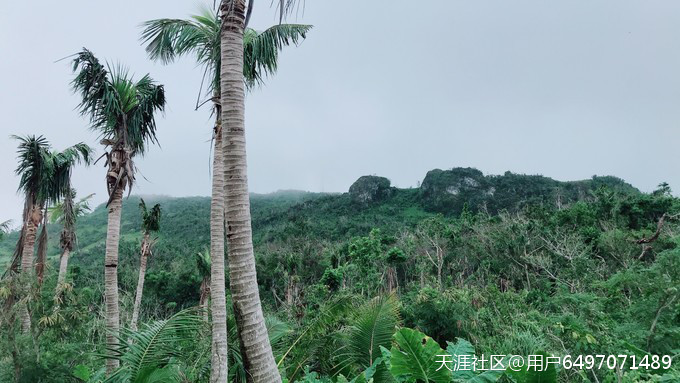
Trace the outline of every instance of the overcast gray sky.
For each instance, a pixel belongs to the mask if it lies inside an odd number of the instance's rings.
[[[514,172],[545,175],[561,180],[585,179],[595,174],[618,176],[647,192],[664,180],[679,189],[678,154],[680,142],[680,1],[550,1],[424,0],[418,3],[402,0],[306,0],[304,15],[288,20],[316,26],[301,47],[287,49],[281,57],[278,75],[247,97],[247,132],[250,190],[258,193],[293,188],[314,191],[346,191],[355,178],[367,174],[384,175],[399,187],[415,186],[429,169],[471,166],[492,174]],[[147,72],[167,87],[168,110],[158,121],[161,146],[136,162],[143,175],[133,193],[182,196],[210,194],[209,161],[211,122],[208,109],[193,111],[202,73],[189,58],[168,67],[149,62],[139,42],[139,22],[154,18],[183,18],[197,10],[199,1],[118,0],[114,3],[88,0],[50,1],[1,1],[0,11],[0,220],[20,218],[22,198],[16,192],[18,178],[14,176],[16,143],[8,135],[44,134],[58,150],[82,140],[102,151],[86,122],[73,110],[79,101],[69,90],[70,63],[54,61],[87,46],[100,58],[128,65],[139,77]],[[105,199],[104,167],[98,166],[75,171],[75,185],[81,194],[97,192],[97,204]],[[257,0],[252,26],[261,30],[278,21],[267,0]]]

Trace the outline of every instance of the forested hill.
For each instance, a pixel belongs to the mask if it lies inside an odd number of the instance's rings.
[[[675,286],[680,286],[680,202],[665,183],[652,193],[643,193],[616,177],[595,177],[584,181],[560,182],[546,177],[511,174],[487,177],[475,169],[459,168],[446,171],[432,169],[417,188],[395,189],[385,177],[362,176],[344,193],[336,194],[283,191],[265,195],[251,194],[252,223],[259,290],[265,312],[290,335],[274,346],[278,356],[300,336],[300,344],[292,350],[286,374],[290,381],[321,382],[317,380],[301,380],[304,365],[314,366],[325,376],[335,372],[324,363],[338,359],[336,341],[346,338],[348,326],[373,307],[391,307],[387,333],[398,323],[429,335],[442,347],[456,338],[468,339],[481,354],[531,355],[537,350],[575,355],[676,354],[680,340],[680,294]],[[103,286],[107,210],[103,205],[78,220],[78,243],[69,261],[67,303],[60,306],[53,296],[57,278],[59,225],[49,225],[49,259],[40,303],[33,311],[45,339],[60,348],[33,367],[40,374],[60,376],[50,381],[69,382],[75,359],[95,370],[102,364],[95,356],[103,352]],[[204,266],[209,242],[210,198],[145,196],[146,205],[162,204],[160,232],[146,271],[140,318],[144,324],[174,315],[182,309],[198,306],[210,267]],[[124,199],[121,227],[119,281],[122,324],[129,324],[140,265],[141,222],[140,195]],[[16,231],[0,242],[0,266],[6,267],[17,240]],[[600,381],[616,382],[615,371],[600,371]],[[210,338],[205,336],[200,346],[200,355],[210,355]],[[394,293],[387,306],[372,299]],[[625,382],[640,382],[640,371],[633,371]],[[680,382],[677,368],[663,379]],[[565,371],[569,381],[581,381],[574,371]],[[63,306],[65,321],[53,320]],[[230,332],[229,344],[238,344],[236,333]],[[97,338],[84,346],[82,339],[92,334]],[[241,359],[230,357],[230,367]],[[26,364],[36,360],[28,355]],[[360,331],[357,339],[367,339]]]
[[[474,213],[481,210],[494,214],[502,210],[517,211],[527,206],[543,205],[549,208],[557,208],[590,198],[598,188],[603,187],[621,194],[640,194],[639,190],[619,178],[611,176],[594,176],[589,180],[561,182],[544,176],[518,174],[507,172],[503,175],[484,175],[481,171],[471,168],[454,168],[450,170],[435,169],[428,172],[419,187],[403,189],[393,187],[387,178],[376,176],[361,176],[349,189],[348,193],[336,194],[288,190],[265,194],[251,194],[254,237],[255,246],[300,235],[321,240],[338,240],[366,234],[373,228],[396,229],[402,226],[414,225],[424,218],[438,213],[447,216],[458,216],[465,208]],[[147,204],[161,203],[163,214],[160,247],[169,254],[181,254],[192,253],[209,244],[209,221],[210,201],[208,197],[186,197],[144,196]],[[81,219],[78,225],[79,252],[84,256],[74,264],[87,263],[101,261],[94,255],[103,253],[106,234],[107,211],[103,205]],[[123,254],[128,245],[133,253],[140,236],[139,196],[134,195],[124,200],[121,228],[121,246]],[[5,269],[18,236],[15,232],[0,244],[0,265]],[[49,236],[49,257],[58,257],[59,227],[50,225]]]

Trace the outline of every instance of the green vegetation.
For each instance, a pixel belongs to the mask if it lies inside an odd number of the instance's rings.
[[[495,209],[472,203],[442,211],[430,204],[439,187],[433,188],[432,171],[420,189],[402,189],[386,186],[382,178],[363,177],[344,195],[289,191],[251,196],[254,238],[259,284],[275,358],[284,377],[290,381],[317,382],[373,382],[531,381],[534,371],[436,371],[438,355],[457,349],[456,355],[518,354],[575,355],[677,355],[680,344],[680,230],[676,216],[680,211],[680,202],[665,185],[647,195],[612,177],[595,177],[588,181],[561,183],[545,177],[514,175],[476,178],[497,186],[494,195],[484,197]],[[210,198],[179,198],[146,196],[146,202],[163,204],[163,223],[147,271],[138,332],[121,331],[120,356],[122,363],[114,381],[152,381],[150,376],[164,376],[163,381],[206,382],[210,371],[210,329],[205,322],[205,279],[209,274],[209,260],[197,258],[210,244]],[[78,382],[74,375],[97,381],[103,349],[102,268],[107,211],[103,205],[77,220],[78,244],[74,249],[69,272],[72,282],[59,307],[51,296],[57,273],[47,272],[42,297],[32,308],[37,337],[19,335],[0,344],[5,356],[16,346],[25,381],[35,381],[48,374],[53,382]],[[122,201],[119,278],[122,323],[130,323],[137,279],[139,251],[143,237],[137,197]],[[675,359],[671,370],[650,367],[637,370],[547,370],[563,382],[595,381],[610,382],[677,381],[680,377]],[[234,317],[229,311],[229,381],[245,381]],[[137,355],[155,330],[163,334],[152,348],[159,356],[141,362]],[[8,266],[18,233],[13,232],[0,243],[1,261]],[[438,185],[472,183],[449,175],[482,174],[469,169],[454,169],[438,180]],[[59,235],[49,235],[49,271],[59,263]],[[8,356],[0,365],[3,379],[11,380],[14,365]],[[508,196],[505,186],[524,191],[525,198],[494,200],[494,196]],[[352,194],[382,190],[378,199],[356,201]],[[555,200],[563,192],[561,204]]]

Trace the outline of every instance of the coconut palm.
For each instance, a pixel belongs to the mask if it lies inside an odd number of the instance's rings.
[[[249,196],[248,192],[246,146],[245,141],[245,96],[244,67],[248,63],[244,54],[244,40],[247,23],[254,0],[223,0],[220,5],[221,28],[220,49],[220,91],[225,190],[225,220],[229,262],[231,294],[243,352],[244,365],[254,382],[280,382],[281,378],[276,365],[268,338],[259,295],[253,247]],[[280,0],[281,20],[295,0]]]
[[[142,225],[143,237],[141,245],[140,258],[140,266],[132,317],[130,326],[133,331],[137,331],[137,324],[142,296],[148,258],[152,255],[152,248],[156,240],[151,238],[151,234],[159,231],[160,227],[161,211],[160,204],[156,204],[149,210],[142,198],[139,205],[142,215]]]
[[[105,284],[107,343],[109,350],[114,349],[118,343],[119,327],[118,276],[117,271],[122,197],[125,189],[131,189],[135,180],[134,157],[144,155],[149,144],[157,142],[156,133],[155,113],[164,109],[166,100],[163,86],[156,84],[148,74],[135,82],[122,67],[105,67],[88,49],[83,49],[73,61],[73,70],[76,76],[72,83],[74,91],[80,94],[82,100],[79,105],[80,113],[89,117],[92,129],[101,134],[105,152],[107,170],[106,183],[109,198],[107,202],[108,216],[105,262]],[[109,355],[106,363],[109,374],[118,366],[118,361]]]
[[[38,282],[42,281],[45,259],[47,234],[46,229],[46,221],[43,213],[49,203],[56,203],[70,190],[70,180],[72,169],[76,164],[82,161],[89,165],[91,154],[91,148],[83,143],[77,144],[61,152],[52,151],[51,147],[45,138],[41,136],[28,136],[24,137],[12,136],[19,141],[18,152],[19,164],[15,171],[20,177],[19,189],[25,195],[24,212],[24,221],[17,249],[20,250],[22,278],[26,289],[30,288],[34,266],[37,270]],[[23,331],[28,331],[30,327],[30,317],[27,306],[23,306],[20,310]],[[34,252],[37,230],[42,221],[43,227],[39,242],[38,261],[34,263]]]
[[[52,224],[62,224],[62,231],[60,237],[60,246],[62,250],[57,282],[56,294],[63,288],[67,274],[69,257],[77,241],[76,232],[76,225],[78,218],[91,211],[89,203],[94,194],[91,194],[83,198],[78,201],[74,201],[76,196],[76,189],[71,189],[64,197],[62,201],[48,209],[49,219]]]
[[[150,58],[166,63],[171,62],[181,56],[191,54],[195,55],[196,61],[204,67],[205,75],[208,79],[207,94],[211,96],[212,110],[216,117],[213,133],[215,140],[213,167],[211,210],[211,303],[213,319],[213,358],[211,368],[211,382],[227,382],[227,341],[224,260],[224,157],[222,140],[223,139],[220,98],[221,20],[216,12],[208,8],[204,8],[199,15],[192,16],[190,20],[172,19],[159,19],[145,22],[142,37]],[[280,24],[261,32],[248,28],[243,36],[243,65],[241,78],[248,88],[261,84],[266,75],[276,72],[279,51],[285,46],[295,44],[304,39],[311,26],[295,24]],[[239,329],[244,327],[238,317]]]

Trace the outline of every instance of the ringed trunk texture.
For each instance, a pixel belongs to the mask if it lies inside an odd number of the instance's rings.
[[[105,259],[105,294],[106,328],[107,332],[106,337],[107,346],[110,350],[118,347],[119,321],[118,278],[117,273],[120,227],[123,187],[119,187],[113,193],[108,209],[108,220]],[[110,375],[119,365],[119,361],[109,356],[106,360],[106,367],[107,375]]]
[[[69,258],[70,254],[70,250],[66,247],[63,251],[60,261],[59,272],[58,271],[57,291],[62,288],[66,278]]]
[[[243,75],[243,38],[245,14],[245,0],[231,0],[222,2],[221,59],[220,83],[223,131],[223,149],[225,172],[225,212],[230,281],[230,286],[244,366],[249,380],[254,383],[277,383],[281,380],[270,344],[260,301],[253,248],[250,208],[248,189],[244,115],[245,107],[245,93]],[[214,300],[217,293],[213,293]]]
[[[26,229],[22,251],[21,266],[21,271],[25,286],[25,294],[30,294],[30,290],[33,282],[34,268],[34,250],[38,226],[42,218],[42,211],[38,205],[34,205],[31,210],[25,225]],[[20,308],[20,316],[23,333],[29,332],[31,328],[31,320],[27,305],[25,302]]]
[[[133,331],[137,331],[137,325],[142,297],[148,258],[150,245],[149,234],[145,233],[142,243],[141,247],[140,262],[140,266],[137,286],[136,291],[131,322],[130,326]]]
[[[224,171],[221,124],[218,115],[215,128],[215,143],[213,169],[211,208],[211,221],[210,225],[211,243],[210,249],[211,263],[210,292],[211,296],[212,326],[211,383],[226,383],[228,376],[228,349],[226,295],[225,287],[224,210]]]

